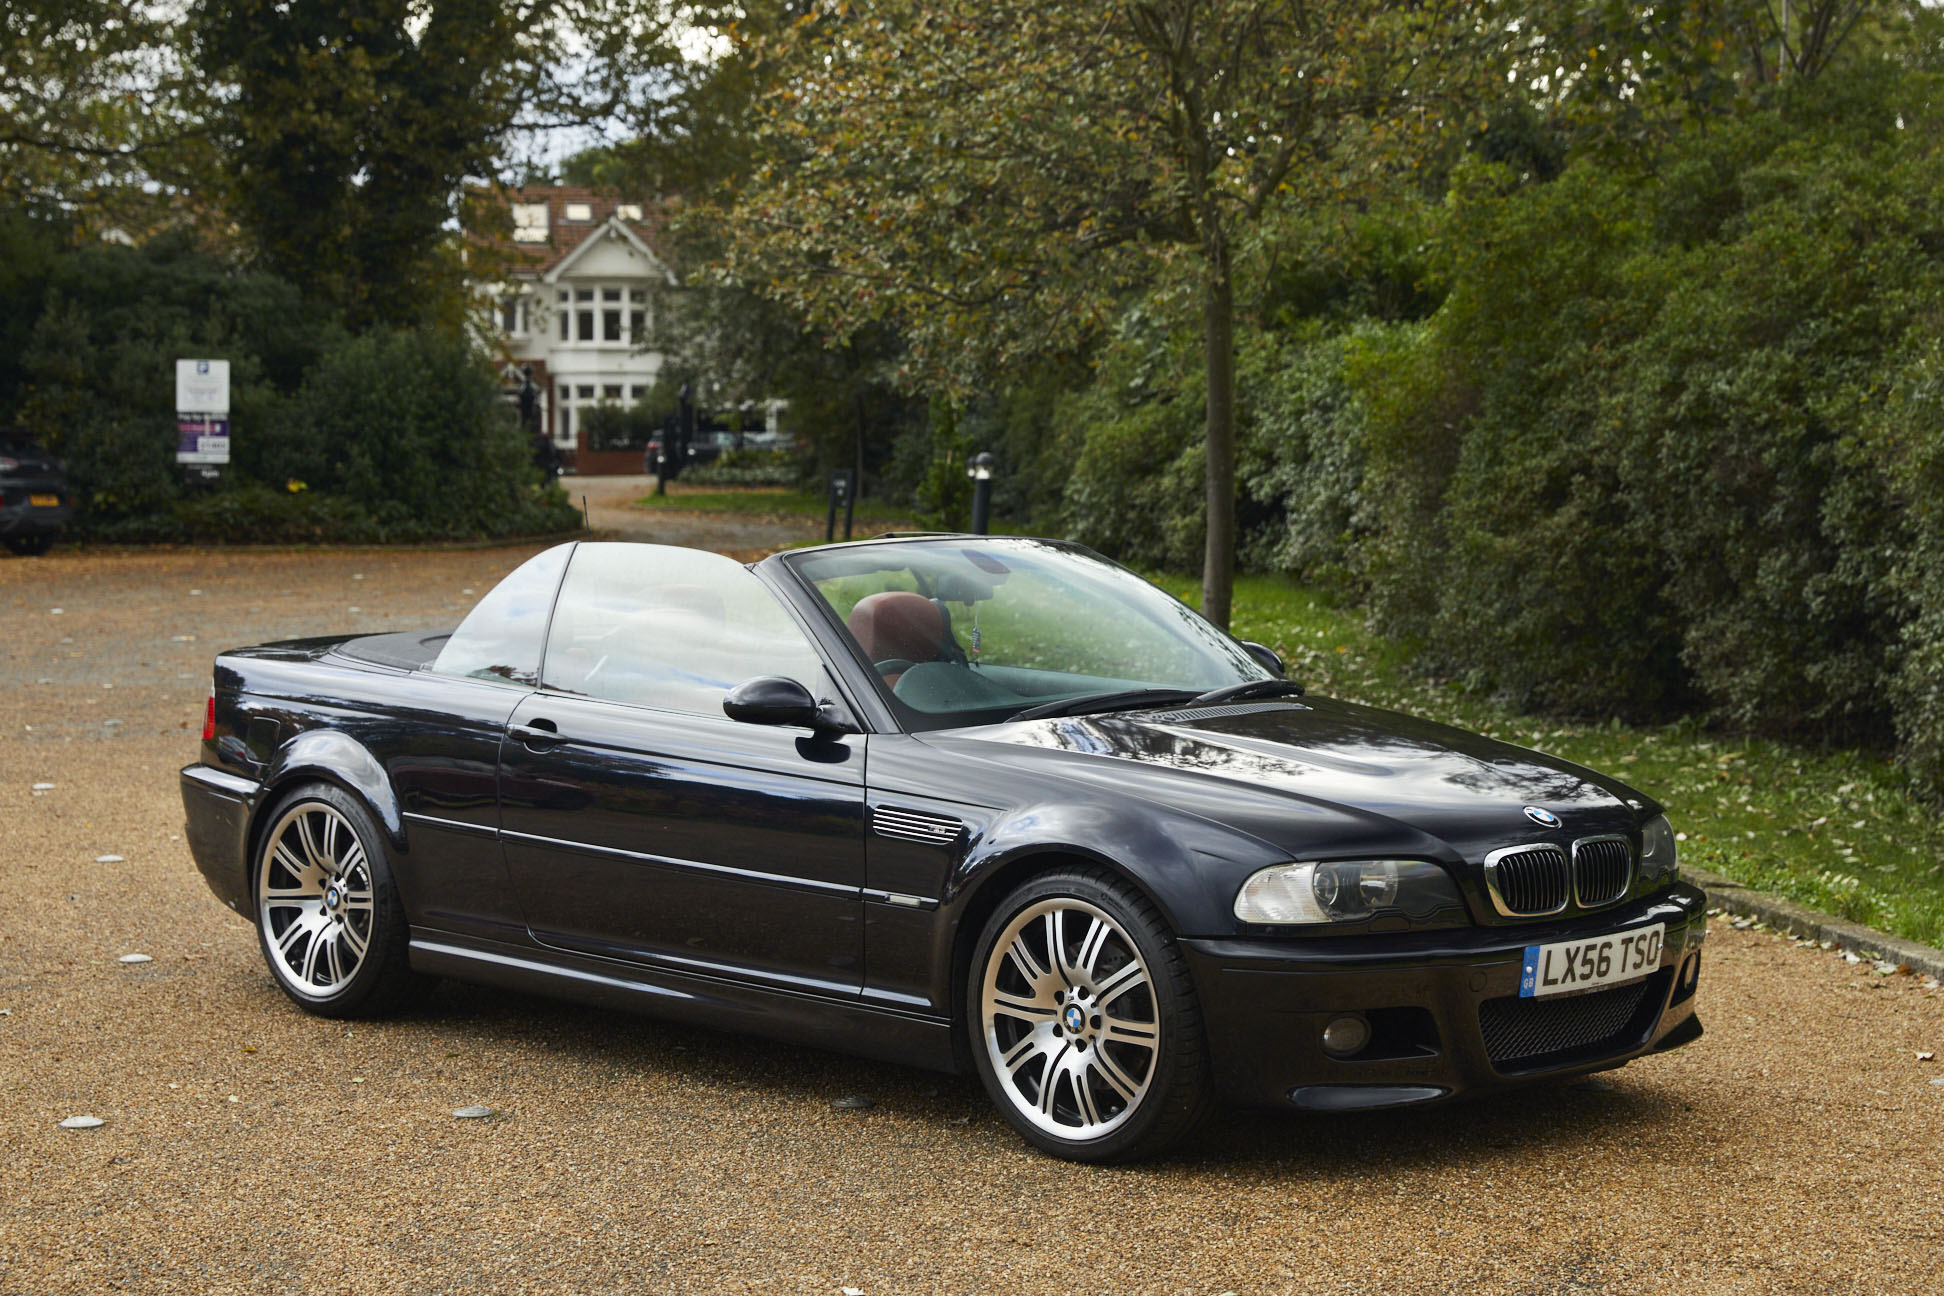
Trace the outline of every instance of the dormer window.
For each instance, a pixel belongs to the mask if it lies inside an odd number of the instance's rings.
[[[548,206],[544,203],[516,203],[511,205],[514,241],[524,243],[545,243],[549,236],[549,223]]]
[[[568,202],[564,208],[565,220],[571,223],[590,223],[593,218],[592,204],[585,202]]]
[[[641,204],[627,203],[617,204],[616,213],[622,220],[638,222],[643,220],[643,210]]]

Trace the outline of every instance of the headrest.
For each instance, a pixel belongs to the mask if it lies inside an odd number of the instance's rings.
[[[910,592],[889,591],[867,595],[855,605],[848,619],[848,627],[870,660],[876,662],[897,659],[919,662],[936,661],[943,643],[944,623],[939,608],[924,596]]]

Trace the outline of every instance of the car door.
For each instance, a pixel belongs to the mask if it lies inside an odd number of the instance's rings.
[[[721,699],[734,684],[759,675],[784,675],[826,692],[820,659],[792,618],[747,568],[721,556],[659,546],[583,544],[576,550],[556,604],[540,690],[524,699],[509,720],[500,758],[501,829],[509,873],[534,940],[558,948],[689,972],[733,976],[816,991],[854,993],[861,988],[865,737],[735,722],[722,714]]]

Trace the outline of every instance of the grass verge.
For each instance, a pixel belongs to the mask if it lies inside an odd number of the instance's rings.
[[[786,488],[733,488],[712,489],[672,486],[667,495],[650,494],[634,501],[634,507],[730,514],[758,518],[825,520],[828,502],[822,493]],[[858,501],[853,518],[853,535],[864,536],[887,530],[910,530],[916,527],[907,513],[891,503],[866,497]],[[842,509],[838,513],[838,528],[842,528]]]
[[[1425,716],[1558,756],[1615,775],[1661,802],[1682,839],[1682,859],[1748,885],[1925,944],[1944,947],[1944,824],[1929,806],[1911,799],[1899,771],[1880,758],[1852,751],[1815,752],[1764,740],[1728,738],[1688,722],[1659,727],[1572,723],[1516,714],[1456,685],[1409,672],[1401,650],[1369,633],[1354,612],[1332,607],[1320,595],[1277,577],[1238,577],[1233,628],[1238,637],[1270,644],[1285,658],[1289,675],[1323,694]],[[1199,588],[1191,579],[1163,575],[1157,582],[1193,605]]]

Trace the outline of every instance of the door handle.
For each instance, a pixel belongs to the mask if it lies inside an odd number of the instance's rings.
[[[530,747],[546,747],[564,741],[558,731],[555,722],[545,719],[535,719],[523,724],[512,726],[509,731],[511,737]]]

